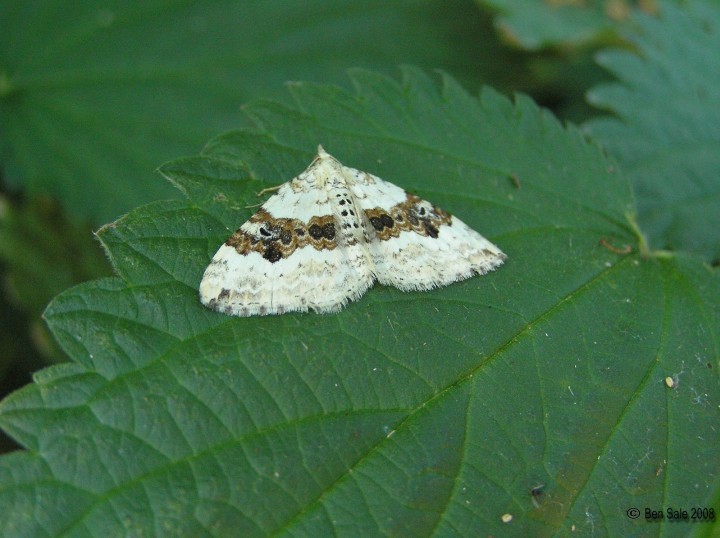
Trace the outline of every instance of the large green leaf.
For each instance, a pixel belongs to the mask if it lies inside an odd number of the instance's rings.
[[[211,135],[241,125],[240,105],[251,98],[277,94],[287,80],[345,81],[344,69],[358,66],[390,71],[406,61],[429,68],[442,67],[476,88],[479,78],[500,74],[508,62],[475,6],[467,0],[402,1],[350,0],[291,2],[276,0],[216,1],[138,0],[118,3],[44,0],[39,2],[0,2],[0,149],[8,183],[55,194],[75,216],[105,223],[141,203],[176,194],[168,185],[150,174],[160,161],[195,152]]]
[[[664,4],[661,20],[639,16],[633,38],[640,56],[622,51],[604,51],[598,60],[621,81],[597,87],[589,95],[590,103],[613,112],[617,117],[591,120],[586,127],[622,164],[636,189],[640,224],[656,247],[695,252],[710,260],[720,260],[720,115],[720,6],[715,2],[695,1],[681,10],[669,3]]]
[[[161,170],[186,194],[186,200],[155,203],[138,209],[99,232],[119,276],[81,285],[58,296],[45,313],[51,328],[73,362],[41,371],[32,384],[0,403],[0,425],[28,449],[0,459],[0,530],[7,535],[396,535],[576,535],[684,534],[689,528],[628,519],[629,507],[700,506],[718,502],[720,435],[717,427],[720,295],[717,273],[683,256],[642,257],[629,218],[633,206],[629,185],[617,168],[573,127],[565,128],[523,96],[513,104],[489,89],[474,99],[446,76],[441,89],[418,71],[408,69],[401,84],[368,72],[353,72],[354,94],[327,85],[293,84],[294,107],[266,100],[245,108],[256,127],[213,139],[202,155],[168,163]],[[258,190],[287,179],[307,166],[319,142],[348,165],[374,172],[454,212],[503,248],[510,258],[498,272],[430,292],[406,293],[379,285],[339,314],[232,318],[202,308],[197,298],[197,284],[217,245],[250,214]],[[675,389],[663,382],[674,376]]]

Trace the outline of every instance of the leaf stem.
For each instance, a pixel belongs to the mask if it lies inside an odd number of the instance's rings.
[[[649,246],[647,239],[645,235],[642,231],[637,222],[637,215],[633,212],[634,213],[627,212],[626,215],[627,220],[631,228],[638,240],[638,246],[639,252],[642,258],[645,259],[649,258],[651,254]]]

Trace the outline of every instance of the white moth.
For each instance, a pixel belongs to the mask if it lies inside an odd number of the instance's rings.
[[[227,315],[243,316],[277,314],[293,311],[326,313],[339,311],[350,301],[357,300],[375,281],[404,290],[429,290],[493,270],[502,264],[506,256],[493,244],[455,217],[394,185],[368,173],[344,166],[320,147],[316,157],[307,169],[295,178],[279,187],[277,192],[219,248],[205,272],[199,288],[201,303]]]

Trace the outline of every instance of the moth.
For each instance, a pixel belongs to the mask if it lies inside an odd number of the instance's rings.
[[[348,302],[358,300],[376,281],[405,291],[428,290],[495,270],[507,257],[499,248],[454,216],[393,184],[369,173],[345,166],[319,146],[317,155],[307,169],[279,187],[274,195],[220,247],[205,271],[199,289],[201,303],[227,315],[244,316],[305,312],[329,313],[341,310]]]

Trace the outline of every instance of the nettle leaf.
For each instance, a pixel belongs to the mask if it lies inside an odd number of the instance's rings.
[[[499,12],[495,23],[507,38],[522,48],[533,50],[553,46],[579,46],[598,40],[615,31],[629,16],[634,8],[655,11],[656,7],[652,2],[625,0],[610,2],[571,2],[540,0],[476,0],[481,4]]]
[[[598,56],[598,61],[618,78],[620,82],[596,87],[588,95],[591,104],[611,111],[618,117],[593,119],[585,126],[621,163],[634,185],[638,202],[639,222],[654,246],[698,253],[708,260],[720,260],[720,157],[720,59],[720,8],[716,3],[697,1],[678,8],[669,3],[664,4],[660,20],[644,17],[636,18],[636,31],[631,36],[637,47],[640,56],[629,52],[606,50]]]
[[[470,82],[500,73],[498,57],[507,59],[492,42],[475,6],[462,0],[435,0],[428,2],[371,0],[360,3],[350,0],[285,2],[259,0],[178,2],[173,0],[111,2],[45,1],[36,2],[4,2],[0,7],[0,146],[5,178],[11,186],[54,195],[76,217],[106,223],[142,203],[176,195],[175,191],[149,174],[159,162],[195,151],[209,138],[242,122],[239,104],[253,98],[281,92],[284,81],[295,79],[345,82],[345,69],[351,65],[392,72],[400,62],[409,62],[429,68],[441,66]]]
[[[6,267],[4,288],[14,302],[21,304],[38,320],[51,298],[76,283],[110,274],[110,267],[86,226],[81,225],[67,218],[53,201],[43,197],[13,204],[0,194],[0,259]]]
[[[596,146],[521,95],[513,103],[488,88],[474,99],[446,76],[440,88],[418,70],[405,69],[402,84],[369,72],[353,71],[354,92],[313,84],[291,85],[295,105],[256,101],[244,109],[257,127],[216,137],[199,156],[173,161],[160,169],[187,198],[140,207],[99,233],[119,276],[81,285],[59,295],[45,312],[49,325],[73,362],[39,371],[34,383],[0,403],[0,425],[28,449],[0,458],[0,527],[5,535],[408,535],[548,535],[568,533],[626,535],[649,527],[624,515],[630,507],[710,506],[718,492],[720,437],[717,427],[720,290],[717,273],[684,256],[641,257],[631,221],[633,202],[628,182]],[[231,318],[201,307],[196,293],[202,272],[219,244],[254,211],[258,190],[287,180],[309,164],[318,142],[348,165],[373,172],[449,209],[500,246],[510,256],[500,271],[430,292],[405,293],[378,285],[338,314]]]
[[[2,297],[0,303],[0,381],[5,371],[15,371],[14,376],[8,375],[8,382],[0,385],[0,395],[4,396],[27,381],[31,372],[44,365],[67,360],[65,354],[60,351],[41,316],[51,299],[63,290],[82,281],[106,276],[113,271],[87,226],[82,226],[62,213],[56,203],[44,197],[13,203],[0,194],[0,286]]]

